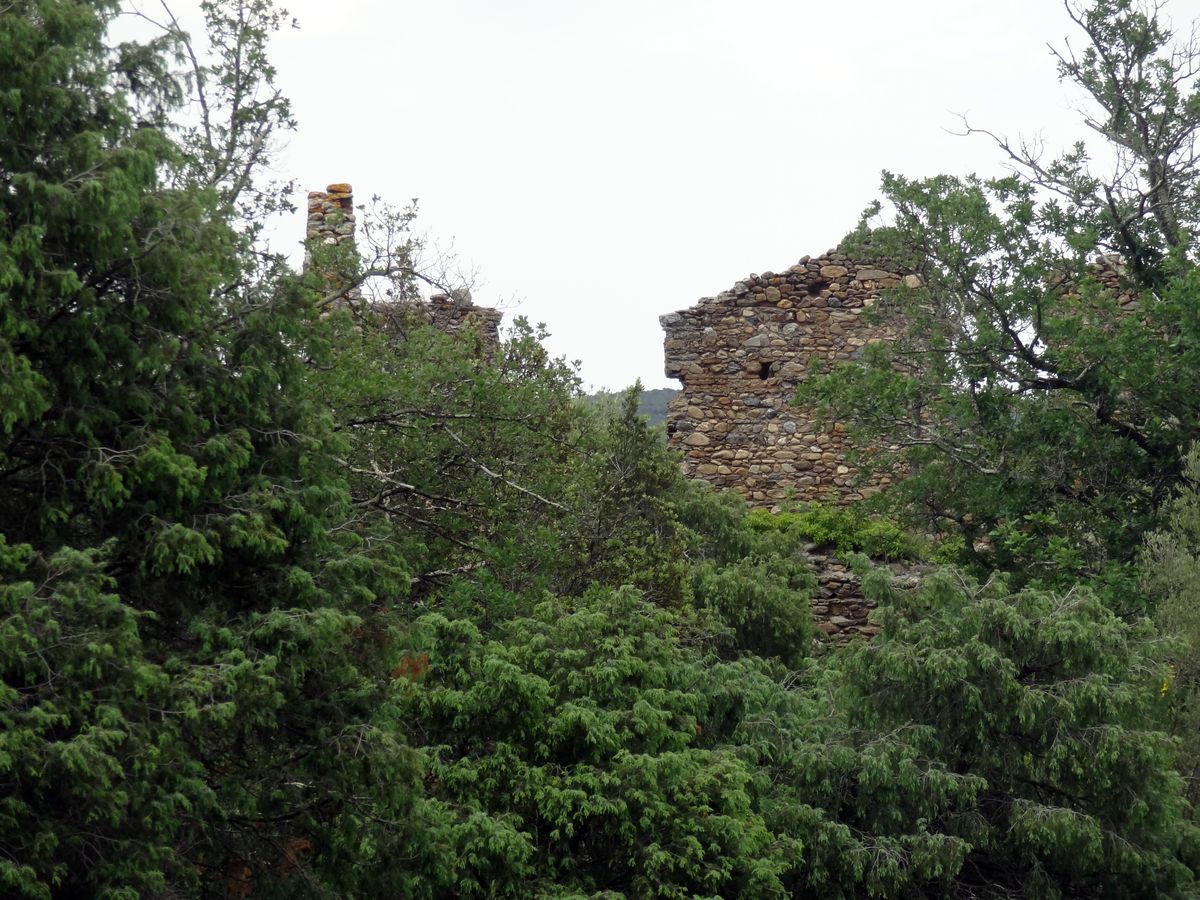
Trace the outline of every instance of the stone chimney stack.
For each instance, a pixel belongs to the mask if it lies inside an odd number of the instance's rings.
[[[347,183],[334,183],[328,185],[325,191],[314,191],[308,193],[308,212],[306,230],[306,242],[305,269],[311,265],[313,244],[322,244],[331,247],[343,246],[348,254],[354,254],[355,222],[352,186]],[[347,257],[337,252],[331,266],[330,257],[323,257],[325,267],[330,267],[324,274],[327,289],[331,294],[345,286],[345,276],[337,271],[347,264]],[[361,298],[361,292],[357,286],[345,292],[335,305],[355,304]]]
[[[313,191],[308,194],[307,240],[320,239],[324,244],[334,245],[354,240],[355,221],[352,186],[347,183],[334,183],[327,186],[326,191]]]

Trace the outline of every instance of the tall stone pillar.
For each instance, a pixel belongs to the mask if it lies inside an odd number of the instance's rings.
[[[333,294],[346,283],[344,272],[348,267],[348,255],[353,254],[355,238],[355,220],[352,185],[345,183],[333,183],[328,185],[325,191],[314,191],[308,193],[306,236],[306,251],[305,264],[306,270],[312,263],[313,251],[323,252],[326,248],[345,247],[342,253],[335,252],[322,258],[327,260],[325,278],[328,293]],[[356,287],[347,292],[338,305],[352,304],[361,298],[361,291]]]
[[[328,245],[336,245],[341,243],[354,241],[355,221],[352,186],[347,183],[334,183],[327,186],[326,190],[309,192],[308,199],[307,238],[310,242],[315,238]]]

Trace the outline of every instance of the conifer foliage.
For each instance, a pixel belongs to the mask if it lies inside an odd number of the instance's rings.
[[[105,46],[105,29],[116,9],[109,3],[17,2],[0,13],[3,121],[0,132],[0,361],[5,397],[0,425],[0,521],[3,575],[0,650],[3,691],[0,713],[0,881],[6,892],[37,896],[146,896],[177,883],[223,878],[251,859],[278,859],[303,822],[345,804],[358,777],[349,746],[392,746],[367,726],[377,687],[366,672],[379,664],[354,645],[365,595],[398,590],[384,566],[359,566],[353,541],[332,527],[343,521],[349,496],[330,455],[336,443],[327,422],[302,392],[305,315],[295,293],[278,284],[276,301],[265,305],[242,286],[244,245],[217,191],[176,174],[182,153],[153,122],[134,120],[135,100],[143,89],[173,94],[159,66],[133,67],[140,54]]]
[[[660,436],[638,415],[636,390],[607,412],[584,402],[572,367],[547,356],[538,331],[519,321],[496,349],[369,310],[324,308],[321,276],[297,274],[258,245],[257,216],[281,201],[258,177],[271,129],[289,125],[287,103],[270,90],[265,40],[284,19],[266,0],[205,3],[216,61],[189,57],[187,78],[175,76],[178,25],[150,43],[113,46],[107,30],[118,6],[104,0],[13,0],[0,11],[0,894],[18,897],[1087,897],[1195,896],[1200,846],[1183,776],[1196,759],[1170,736],[1196,709],[1191,587],[1169,576],[1195,568],[1191,494],[1182,494],[1160,540],[1123,548],[1163,600],[1158,621],[1184,636],[1167,657],[1154,627],[1132,615],[1131,579],[1092,583],[1084,563],[1045,575],[1048,563],[1118,539],[1120,528],[1006,558],[1010,573],[979,578],[950,568],[906,593],[859,557],[883,630],[871,643],[840,648],[813,643],[809,543],[891,559],[956,557],[962,543],[932,547],[884,519],[811,508],[774,518],[684,479]],[[411,296],[414,251],[397,218],[391,231],[396,296]],[[180,130],[171,123],[185,95],[208,87],[203,123]],[[1004,495],[992,482],[975,482],[972,497]]]

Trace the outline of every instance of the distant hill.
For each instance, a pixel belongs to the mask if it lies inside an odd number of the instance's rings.
[[[664,388],[643,390],[639,400],[639,413],[647,417],[654,426],[665,422],[667,406],[673,397],[678,393],[678,389]],[[622,392],[613,392],[601,391],[586,397],[589,402],[596,403],[615,402]]]

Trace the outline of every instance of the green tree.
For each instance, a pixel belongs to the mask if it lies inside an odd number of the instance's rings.
[[[1200,797],[1200,496],[1196,493],[1200,480],[1200,452],[1194,446],[1186,456],[1183,485],[1167,507],[1163,528],[1147,535],[1139,556],[1142,584],[1154,600],[1155,618],[1163,633],[1173,642],[1168,652],[1172,670],[1161,687],[1167,708],[1170,729],[1183,743],[1179,769],[1188,777],[1190,798],[1194,804]]]
[[[673,613],[648,603],[633,589],[598,588],[572,600],[549,598],[485,636],[469,621],[434,614],[420,620],[413,629],[413,651],[428,655],[429,669],[400,701],[396,720],[410,723],[412,741],[428,744],[433,797],[454,815],[444,818],[439,839],[454,862],[454,889],[459,896],[779,896],[780,851],[788,842],[774,839],[754,810],[753,771],[733,753],[701,746],[708,701],[698,684],[705,678],[702,658],[682,644]],[[423,878],[424,889],[409,888],[408,895],[443,896],[446,889]]]
[[[162,127],[181,91],[167,73],[169,42],[114,48],[105,42],[115,3],[19,0],[0,16],[0,375],[6,400],[0,418],[0,746],[0,883],[8,895],[132,897],[250,878],[266,896],[290,849],[307,842],[319,859],[334,840],[329,829],[349,803],[386,806],[401,794],[411,768],[406,751],[374,723],[390,662],[370,636],[388,627],[374,622],[372,602],[408,590],[402,567],[346,525],[350,496],[333,460],[339,443],[327,419],[302,390],[313,322],[298,283],[246,281],[255,270],[229,196],[191,173],[194,158],[170,141]],[[268,35],[253,23],[240,40],[262,43]],[[381,777],[396,786],[373,792]],[[145,103],[163,111],[145,118]]]
[[[1013,594],[998,577],[983,585],[946,571],[909,595],[894,594],[882,614],[883,634],[858,648],[837,666],[851,731],[883,736],[907,746],[913,766],[901,774],[901,782],[950,777],[972,784],[968,802],[942,809],[928,827],[963,843],[966,853],[943,895],[961,897],[1190,896],[1194,890],[1200,833],[1192,822],[1179,774],[1174,770],[1175,746],[1161,729],[1163,667],[1151,623],[1126,624],[1086,587],[1055,593],[1027,589]],[[884,792],[878,815],[893,816],[899,811]],[[872,578],[874,590],[888,592],[886,583]]]
[[[848,242],[858,253],[884,256],[920,275],[924,284],[892,291],[878,309],[883,320],[904,324],[896,341],[873,347],[866,361],[817,380],[808,391],[898,452],[876,453],[875,464],[911,476],[893,496],[925,526],[961,535],[965,561],[1028,571],[1032,577],[1070,579],[1128,559],[1180,475],[1181,451],[1197,434],[1197,289],[1193,240],[1198,217],[1196,140],[1200,106],[1194,72],[1198,58],[1195,44],[1175,44],[1156,7],[1126,0],[1091,0],[1066,6],[1085,37],[1084,49],[1059,55],[1060,77],[1082,88],[1090,103],[1084,119],[1105,142],[1093,153],[1082,143],[1055,160],[1000,139],[1016,174],[993,179],[940,176],[916,181],[885,173],[882,193],[892,221],[870,228],[870,214]],[[1101,175],[1115,158],[1117,177]]]
[[[581,462],[571,504],[578,510],[572,521],[573,540],[579,555],[578,566],[565,590],[580,593],[593,578],[615,584],[630,583],[645,591],[649,598],[662,605],[679,606],[686,598],[686,577],[684,569],[684,530],[674,500],[682,484],[677,460],[666,451],[661,432],[650,427],[638,410],[639,383],[625,393],[617,410],[605,418],[587,457]]]
[[[731,660],[704,621],[650,604],[634,590],[599,587],[578,598],[545,597],[526,612],[482,630],[467,616],[428,613],[409,629],[393,716],[426,758],[428,794],[413,808],[430,837],[417,844],[407,832],[379,835],[381,856],[405,855],[413,862],[389,874],[408,896],[624,895],[645,896],[1014,897],[1191,897],[1200,848],[1169,737],[1155,727],[1162,714],[1161,666],[1152,629],[1125,624],[1086,590],[1009,593],[998,580],[982,586],[948,572],[909,595],[892,595],[881,637],[845,653],[792,668],[745,653]],[[890,590],[878,573],[869,579],[875,592]]]
[[[583,411],[577,405],[578,379],[572,368],[548,357],[535,332],[519,319],[508,337],[486,357],[479,354],[475,334],[447,335],[426,324],[415,323],[402,304],[351,315],[347,310],[332,318],[332,352],[337,365],[314,367],[307,374],[309,389],[324,398],[348,447],[339,461],[349,479],[358,516],[386,519],[391,541],[398,543],[413,571],[414,599],[422,599],[458,575],[477,571],[515,590],[547,585],[563,562],[561,522],[567,514],[564,492],[582,458]]]

